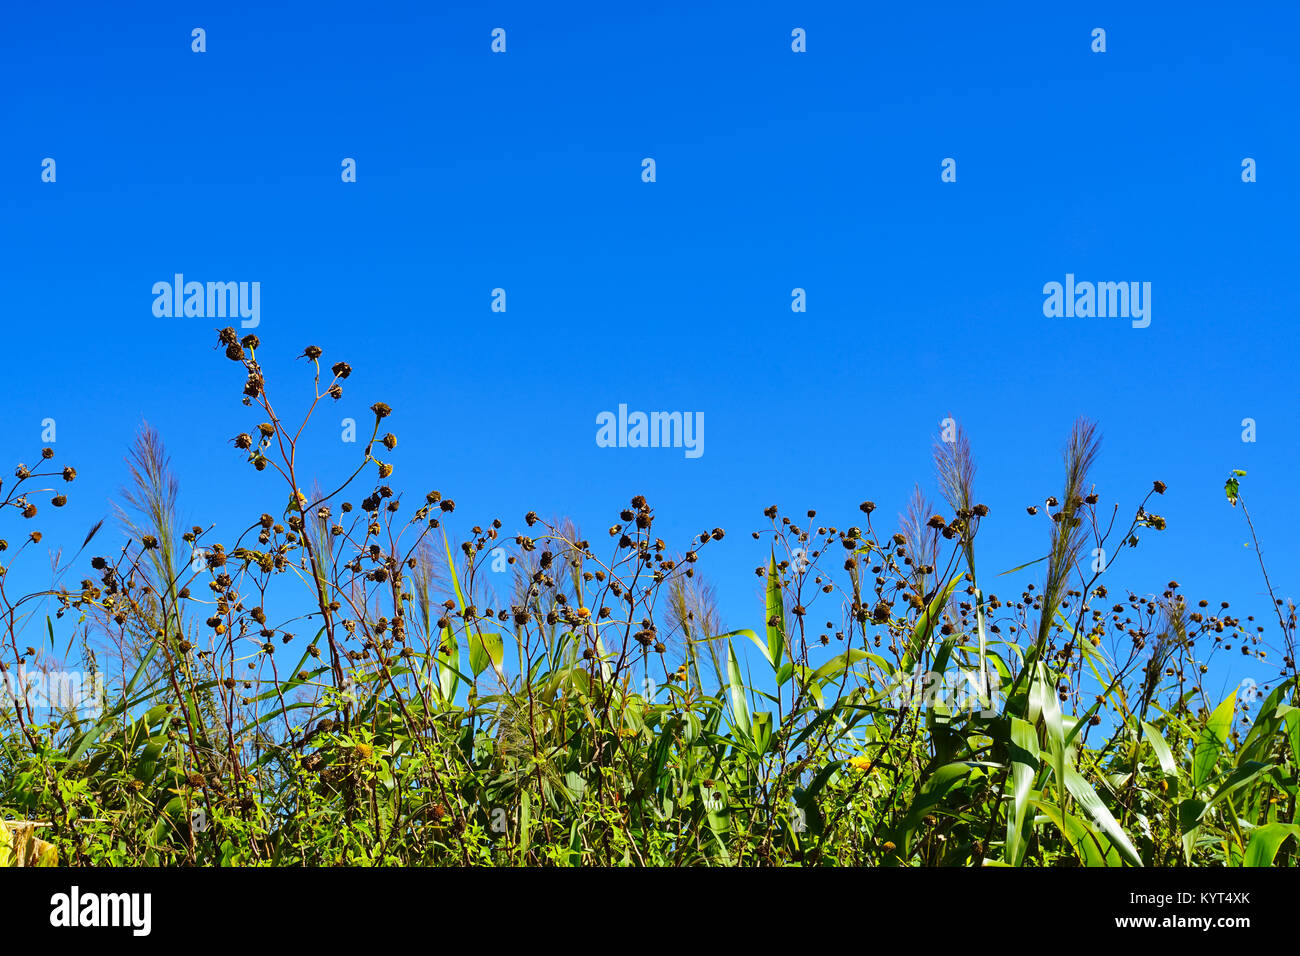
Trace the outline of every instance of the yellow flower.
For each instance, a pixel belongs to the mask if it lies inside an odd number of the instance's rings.
[[[851,758],[848,762],[856,770],[867,771],[872,768],[873,762],[872,758],[863,755]]]

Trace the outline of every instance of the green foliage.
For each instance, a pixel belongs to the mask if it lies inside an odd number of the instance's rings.
[[[84,865],[459,865],[1294,866],[1300,847],[1295,815],[1300,721],[1293,620],[1277,602],[1283,666],[1262,702],[1209,694],[1205,679],[1213,654],[1232,641],[1263,668],[1263,639],[1227,611],[1187,601],[1173,582],[1162,595],[1117,597],[1085,558],[1084,533],[1116,559],[1165,521],[1145,509],[1160,482],[1113,536],[1085,479],[1098,446],[1094,427],[1081,423],[1067,444],[1065,501],[1048,498],[1046,552],[1013,571],[1044,564],[1048,581],[1000,599],[975,575],[976,534],[989,509],[975,503],[967,442],[935,451],[949,516],[915,514],[897,531],[873,526],[874,504],[863,502],[864,527],[835,528],[765,510],[762,627],[724,631],[700,567],[725,532],[702,532],[676,552],[655,535],[655,509],[639,494],[618,515],[601,549],[566,521],[546,522],[530,511],[513,537],[494,519],[453,547],[441,524],[456,506],[435,490],[413,512],[387,481],[394,468],[374,455],[397,444],[378,429],[393,410],[379,403],[360,467],[331,493],[302,491],[303,429],[283,426],[268,397],[254,338],[223,329],[219,339],[246,374],[245,401],[263,419],[233,441],[254,469],[284,486],[264,491],[273,509],[224,542],[199,525],[182,535],[174,512],[179,488],[152,433],[140,444],[122,545],[89,563],[95,577],[15,600],[0,586],[5,673],[53,666],[57,632],[82,648],[83,669],[114,652],[122,664],[94,708],[41,708],[23,697],[0,716],[0,817],[41,827],[41,859]],[[323,401],[341,401],[346,363],[322,373],[319,349],[307,349],[316,379],[303,424]],[[37,474],[22,467],[0,508],[26,515]],[[19,638],[29,620],[49,638],[40,651]],[[280,658],[305,623],[292,668]]]

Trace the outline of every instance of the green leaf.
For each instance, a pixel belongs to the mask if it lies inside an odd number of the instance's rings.
[[[964,782],[969,776],[977,771],[977,765],[968,762],[958,761],[941,766],[928,778],[915,798],[900,827],[900,833],[904,840],[910,841],[911,834],[933,807],[941,803],[952,788]]]
[[[454,700],[459,680],[459,643],[450,628],[446,627],[441,630],[438,652],[436,656],[438,664],[439,687],[443,700],[449,703]]]
[[[810,807],[818,794],[829,781],[836,771],[842,767],[844,762],[839,760],[833,760],[821,768],[806,790],[796,790],[796,804],[801,808],[806,810]]]
[[[784,604],[781,583],[773,552],[770,554],[766,586],[766,612],[767,658],[774,668],[778,666],[783,657],[785,641],[785,619]]]
[[[1162,770],[1167,777],[1177,778],[1177,767],[1170,749],[1160,732],[1148,722],[1142,723],[1147,739],[1156,755]]]
[[[1139,867],[1143,865],[1140,856],[1117,821],[1092,787],[1071,765],[1065,768],[1065,784],[1070,793],[1088,812],[1101,827],[1124,858],[1133,865]]]
[[[1007,836],[1005,852],[1008,863],[1018,866],[1022,863],[1027,846],[1023,839],[1024,822],[1029,803],[1029,796],[1034,778],[1039,769],[1040,757],[1037,734],[1033,726],[1020,718],[1011,716],[1010,755],[1012,762],[1012,812],[1007,819]]]
[[[1066,749],[1064,728],[1056,691],[1048,682],[1046,669],[1042,663],[1038,661],[1035,665],[1035,677],[1030,689],[1030,714],[1031,722],[1040,712],[1046,731],[1046,738],[1054,772],[1059,786],[1066,785]],[[1064,804],[1064,795],[1060,800]]]
[[[85,752],[113,722],[120,714],[125,713],[132,703],[129,696],[161,645],[154,641],[148,650],[142,657],[136,670],[123,689],[122,702],[113,710],[105,712],[94,727],[80,737],[72,748],[68,758],[69,763],[76,762]]]
[[[760,756],[767,751],[772,739],[773,716],[771,712],[755,712],[752,717],[752,735],[757,752]]]
[[[1275,765],[1254,761],[1249,761],[1233,771],[1221,785],[1208,802],[1211,807],[1227,796],[1250,783],[1267,771],[1272,769]]]
[[[1230,503],[1235,507],[1239,494],[1239,483],[1238,478],[1246,476],[1246,472],[1241,470],[1234,470],[1232,476],[1229,477],[1225,483],[1225,494]]]
[[[1257,828],[1252,832],[1242,865],[1246,867],[1271,867],[1278,851],[1288,837],[1295,837],[1300,844],[1300,825],[1275,822]]]
[[[575,818],[571,826],[570,843],[568,857],[568,862],[571,867],[576,867],[581,866],[582,858],[582,851],[583,847],[578,827],[579,821]]]
[[[752,629],[738,629],[709,639],[711,640],[726,639],[735,636],[744,636],[750,640],[760,651],[768,662],[776,667],[777,661],[770,656],[770,651],[768,645],[764,643]]]
[[[1180,830],[1185,859],[1190,863],[1201,821],[1207,806],[1204,801],[1194,798],[1187,798],[1180,802],[1178,810]]]
[[[475,677],[479,675],[491,664],[498,674],[502,674],[503,647],[502,636],[498,633],[483,633],[475,631],[468,635],[470,661],[471,669]]]
[[[919,657],[928,643],[937,623],[957,584],[967,576],[964,572],[955,577],[941,590],[934,596],[914,626],[905,657],[901,665],[901,670],[907,671]]]
[[[729,692],[736,727],[741,736],[747,740],[750,738],[752,724],[744,687],[733,645],[728,641],[727,663]]]
[[[498,633],[481,633],[467,621],[467,629],[471,670],[476,678],[491,663],[499,676],[505,677],[502,670],[503,650],[502,636]],[[444,546],[455,592],[462,614],[466,611],[467,603],[459,579],[450,545],[444,531]]]
[[[1207,782],[1221,753],[1227,742],[1235,707],[1235,689],[1215,710],[1202,730],[1194,750],[1192,780],[1193,789],[1198,790]]]
[[[757,647],[769,664],[775,664],[770,657],[769,648],[752,629],[743,628],[699,639],[690,642],[699,644],[722,640],[726,640],[736,636],[744,636]]]
[[[531,808],[530,792],[524,789],[521,800],[519,839],[520,859],[521,864],[526,860],[530,842]]]
[[[850,665],[864,659],[874,656],[860,649],[852,649],[831,659],[815,670],[812,675],[812,679],[821,682],[836,678]]]
[[[1065,837],[1086,867],[1105,867],[1109,865],[1107,855],[1099,843],[1097,835],[1087,823],[1055,805],[1041,799],[1036,801],[1037,805]]]
[[[1291,709],[1283,716],[1292,753],[1292,759],[1300,765],[1300,709]]]

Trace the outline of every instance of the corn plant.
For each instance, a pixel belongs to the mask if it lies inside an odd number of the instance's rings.
[[[752,539],[764,595],[750,628],[726,629],[702,569],[727,533],[715,527],[671,546],[656,534],[657,509],[635,494],[593,543],[572,521],[527,514],[513,533],[499,517],[479,522],[458,542],[444,526],[456,503],[435,489],[413,500],[392,482],[398,445],[384,401],[371,403],[372,429],[353,471],[322,482],[307,464],[303,429],[324,404],[342,402],[351,365],[305,349],[311,384],[292,419],[268,389],[256,337],[222,329],[217,342],[241,373],[244,424],[229,443],[259,476],[262,501],[235,530],[178,523],[179,486],[158,434],[145,428],[131,452],[113,547],[91,557],[81,585],[69,588],[60,570],[50,588],[13,598],[0,565],[5,674],[56,668],[56,630],[105,683],[92,706],[38,710],[19,687],[0,717],[0,816],[40,825],[48,852],[80,865],[688,865],[1055,866],[1294,865],[1300,728],[1294,606],[1269,593],[1277,619],[1282,671],[1267,670],[1265,637],[1227,607],[1188,600],[1174,580],[1159,596],[1128,593],[1111,584],[1145,534],[1165,531],[1165,519],[1147,509],[1167,488],[1155,481],[1126,522],[1104,506],[1088,475],[1101,450],[1098,427],[1081,419],[1065,443],[1062,490],[1045,500],[1045,551],[1011,572],[1028,579],[1018,593],[999,596],[979,555],[979,528],[993,516],[976,496],[974,454],[964,432],[934,446],[939,508],[918,491],[897,523],[883,521],[869,500],[846,527],[768,507]],[[1212,698],[1205,681],[1214,657],[1235,646],[1259,668],[1262,702]],[[41,473],[19,466],[0,515],[36,518],[34,481],[76,478],[74,468]],[[1236,472],[1224,490],[1249,521]],[[38,530],[13,552],[0,540],[0,561],[40,543]],[[41,650],[20,636],[44,624]],[[1100,550],[1112,556],[1104,567],[1083,557]]]

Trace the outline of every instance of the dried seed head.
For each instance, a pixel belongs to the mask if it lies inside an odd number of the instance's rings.
[[[377,402],[371,406],[371,410],[375,413],[377,419],[382,419],[388,417],[391,413],[392,409],[386,404],[382,402]]]

